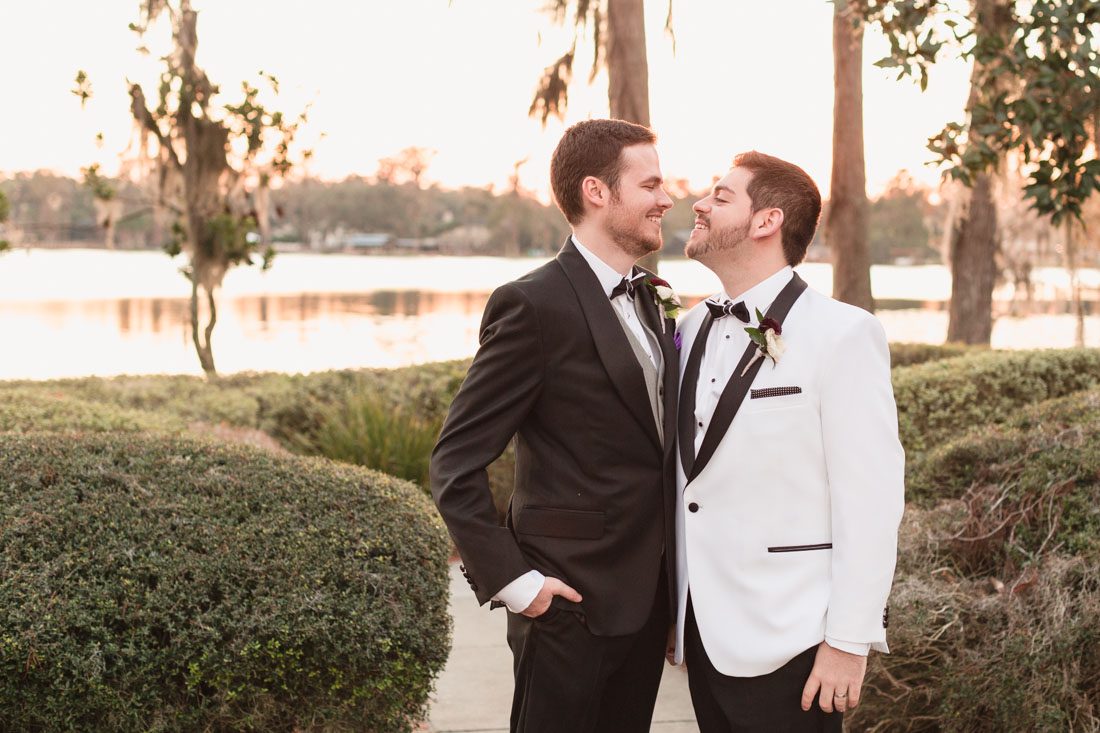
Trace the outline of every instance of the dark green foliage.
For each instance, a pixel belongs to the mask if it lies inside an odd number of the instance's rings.
[[[0,729],[27,731],[214,731],[253,730],[404,731],[422,716],[432,680],[445,662],[449,645],[446,565],[449,546],[445,531],[423,495],[410,484],[373,472],[320,460],[276,456],[244,447],[225,447],[177,436],[38,434],[0,436],[0,672]]]
[[[898,411],[901,440],[909,455],[942,445],[974,426],[999,423],[1008,420],[1022,407],[1100,385],[1100,349],[1069,349],[1010,352],[988,352],[897,369],[892,376]]]
[[[993,169],[1010,154],[1019,154],[1028,165],[1029,180],[1023,191],[1035,212],[1050,216],[1053,225],[1069,217],[1080,218],[1083,204],[1100,188],[1100,162],[1088,151],[1095,142],[1096,91],[1100,84],[1100,51],[1094,42],[1100,23],[1100,5],[1094,0],[1044,0],[1040,2],[976,0],[963,6],[944,0],[864,0],[848,3],[855,12],[879,26],[891,45],[890,53],[875,65],[899,70],[899,79],[907,75],[920,80],[922,90],[927,83],[930,68],[944,50],[958,53],[974,62],[973,96],[968,104],[966,122],[949,122],[927,145],[945,167],[948,176],[972,187],[977,175]]]

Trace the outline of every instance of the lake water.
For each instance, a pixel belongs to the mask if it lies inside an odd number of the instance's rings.
[[[269,273],[246,267],[230,271],[218,296],[219,317],[214,336],[214,355],[222,373],[248,370],[294,372],[357,367],[390,367],[471,356],[476,349],[479,322],[488,294],[497,286],[545,262],[544,258],[388,257],[341,255],[280,254]],[[177,271],[180,263],[159,252],[114,252],[102,250],[19,250],[0,255],[0,379],[159,373],[201,374],[189,335],[189,284]],[[943,266],[874,267],[872,273],[874,296],[883,302],[877,313],[891,341],[942,342],[946,336],[950,275]],[[1035,271],[1035,302],[1029,310],[1019,303],[1013,316],[1011,287],[998,288],[992,344],[996,348],[1068,347],[1074,344],[1074,319],[1067,306],[1068,278],[1064,270],[1049,268]],[[667,260],[660,270],[689,304],[720,289],[716,278],[702,266],[686,260]],[[797,269],[811,286],[827,294],[831,289],[831,270],[828,264],[804,264]],[[1100,270],[1086,270],[1080,277],[1092,302],[1100,290]],[[1092,314],[1086,321],[1086,345],[1100,347],[1100,318]]]

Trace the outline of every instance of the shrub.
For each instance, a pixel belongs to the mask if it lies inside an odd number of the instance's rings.
[[[1100,385],[1100,349],[1068,349],[1015,352],[990,352],[899,368],[893,372],[893,386],[898,407],[899,429],[902,442],[909,454],[938,446],[973,427],[1004,422],[1025,406]]]
[[[1100,389],[1093,389],[1026,407],[1000,425],[979,426],[948,442],[910,460],[907,481],[907,499],[928,506],[947,498],[960,498],[973,483],[988,483],[995,477],[1003,477],[1008,470],[1018,471],[1033,486],[1043,480],[1055,482],[1080,470],[1088,471],[1089,467],[1076,467],[1067,474],[1074,461],[1087,459],[1087,453],[1079,453],[1067,464],[1066,453],[1081,450],[1082,443],[1100,428]]]
[[[360,388],[349,392],[344,400],[327,408],[322,412],[319,426],[312,437],[299,439],[300,449],[304,452],[376,469],[397,477],[413,481],[425,489],[429,487],[429,461],[431,452],[440,432],[440,420],[426,420],[413,416],[407,408],[387,406],[372,390]]]
[[[1009,731],[1100,729],[1100,388],[1026,407],[1000,425],[984,427],[923,457],[914,483],[916,502],[908,506],[900,537],[898,574],[891,600],[891,655],[872,657],[863,706],[849,719],[852,730]]]
[[[48,431],[113,432],[177,431],[183,429],[183,424],[171,416],[117,407],[109,404],[94,403],[45,389],[10,388],[4,390],[0,400],[0,433],[7,431],[16,432]]]
[[[0,688],[0,729],[28,731],[309,730],[404,731],[422,716],[432,679],[445,662],[449,645],[447,536],[428,501],[411,485],[375,472],[313,459],[277,456],[244,447],[223,447],[179,436],[51,434],[0,435]]]
[[[910,366],[922,363],[961,356],[978,351],[987,351],[986,347],[980,347],[955,343],[937,344],[893,342],[889,344],[892,367]]]
[[[0,383],[0,402],[8,393],[47,394],[60,402],[54,418],[34,429],[67,429],[69,419],[84,424],[78,415],[66,416],[65,405],[87,407],[105,415],[124,415],[136,426],[143,421],[154,428],[165,425],[177,430],[191,423],[225,424],[262,431],[276,439],[285,449],[390,470],[426,485],[427,476],[414,466],[427,464],[439,427],[470,365],[468,359],[389,369],[327,371],[303,375],[267,373],[237,373],[211,381],[189,376],[143,376]],[[488,468],[490,484],[498,510],[502,517],[512,492],[515,454],[510,444],[503,457]],[[374,425],[386,420],[395,430],[407,426],[412,433],[356,445],[357,438],[368,439],[362,410],[375,409]],[[400,417],[381,416],[380,410],[400,413]],[[358,426],[350,419],[357,411],[358,405]],[[368,447],[388,444],[380,451]],[[414,457],[418,445],[423,453]]]

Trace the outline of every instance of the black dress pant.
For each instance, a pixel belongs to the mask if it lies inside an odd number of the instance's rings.
[[[733,677],[724,675],[714,668],[703,646],[689,597],[685,630],[685,659],[688,669],[690,693],[701,733],[841,733],[843,713],[823,713],[816,700],[808,712],[801,709],[802,692],[814,664],[817,646],[807,649],[774,672],[756,677]]]
[[[663,570],[650,616],[641,631],[625,636],[596,636],[589,631],[581,614],[552,607],[542,616],[534,620],[518,614],[508,613],[508,641],[514,656],[515,687],[511,717],[511,733],[645,733],[649,731],[656,697],[663,669],[665,649],[670,621],[667,581]]]

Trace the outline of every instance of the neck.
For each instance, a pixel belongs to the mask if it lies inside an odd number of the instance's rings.
[[[573,228],[573,234],[584,246],[606,264],[625,277],[629,276],[636,259],[616,244],[606,231],[594,223],[590,222],[582,222]]]
[[[787,263],[780,250],[762,256],[746,258],[743,262],[730,258],[719,258],[716,262],[705,263],[719,278],[728,297],[736,298],[770,277],[785,267]]]

